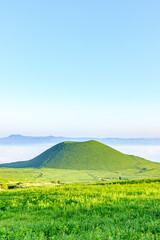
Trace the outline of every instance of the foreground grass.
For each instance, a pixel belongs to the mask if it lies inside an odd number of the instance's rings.
[[[143,181],[131,181],[112,183],[86,183],[63,185],[51,187],[7,190],[0,191],[0,239],[35,239],[39,240],[46,239],[118,239],[160,239],[160,224],[159,220],[160,214],[160,180],[147,180]]]

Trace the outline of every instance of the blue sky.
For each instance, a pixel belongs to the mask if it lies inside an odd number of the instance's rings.
[[[15,133],[27,135],[48,135],[110,137],[160,137],[160,131],[160,53],[160,2],[156,0],[151,1],[145,0],[123,1],[91,0],[72,1],[68,0],[55,1],[29,0],[25,1],[17,0],[0,2],[0,116],[0,137]]]

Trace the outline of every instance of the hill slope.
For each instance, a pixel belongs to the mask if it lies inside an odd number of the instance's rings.
[[[150,169],[153,167],[160,166],[160,164],[156,163],[134,156],[124,154],[110,147],[96,141],[92,140],[85,142],[63,142],[54,146],[33,159],[28,161],[18,162],[5,164],[1,164],[0,167],[21,168],[29,168],[27,167],[39,168],[43,167],[48,168],[67,169],[88,170],[109,170],[109,171],[125,169],[149,168]]]

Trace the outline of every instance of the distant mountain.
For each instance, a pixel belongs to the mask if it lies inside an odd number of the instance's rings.
[[[27,161],[4,164],[1,164],[0,167],[19,168],[30,168],[28,167],[39,168],[43,167],[46,168],[69,169],[86,170],[107,170],[112,171],[116,170],[139,169],[149,169],[157,167],[160,167],[160,164],[149,161],[142,158],[131,155],[127,155],[120,152],[112,148],[94,140],[83,142],[63,142],[52,147],[38,156],[31,160]]]
[[[14,135],[14,134],[7,137],[1,138],[0,139],[0,145],[25,145],[40,144],[51,143],[56,144],[65,141],[69,141],[75,140],[74,138],[64,137],[58,136],[60,137],[50,136],[41,137],[33,136],[28,136],[18,135],[20,134]],[[87,138],[76,138],[76,140],[83,141]]]
[[[56,144],[65,141],[78,141],[80,142],[90,140],[94,140],[98,141],[107,145],[112,145],[110,146],[117,145],[160,145],[160,138],[92,138],[86,137],[78,138],[74,138],[59,136],[60,137],[51,136],[41,137],[25,136],[21,135],[17,134],[19,135],[11,135],[7,137],[1,138],[0,139],[0,145],[23,145],[42,144],[49,143]]]

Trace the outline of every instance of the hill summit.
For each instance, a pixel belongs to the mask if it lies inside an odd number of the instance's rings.
[[[116,170],[126,169],[145,168],[157,165],[157,164],[139,157],[124,154],[108,146],[93,140],[83,142],[63,142],[56,145],[50,148],[41,154],[31,160],[27,161],[18,162],[5,164],[1,164],[0,167],[21,168],[29,168],[27,167],[39,168],[43,167],[48,168],[67,169],[88,170],[107,170],[111,171]]]

